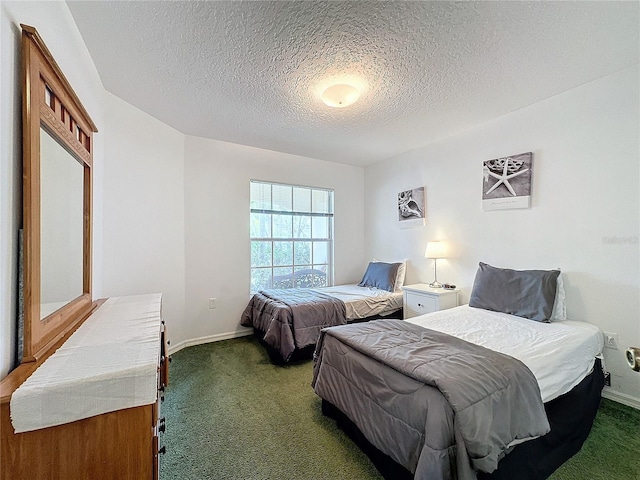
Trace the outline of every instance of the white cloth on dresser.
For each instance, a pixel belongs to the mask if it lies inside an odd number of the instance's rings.
[[[158,371],[162,294],[142,295],[110,298],[87,319],[56,352],[49,357],[12,395],[10,406],[11,419],[16,433],[34,430],[62,424],[117,410],[151,404],[156,401],[158,384]]]

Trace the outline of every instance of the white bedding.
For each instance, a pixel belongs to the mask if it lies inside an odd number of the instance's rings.
[[[391,292],[371,287],[361,287],[356,284],[348,284],[338,286],[324,287],[313,290],[327,294],[344,302],[346,307],[346,316],[348,320],[360,319],[375,315],[383,315],[391,313],[403,307],[403,297],[402,292]]]
[[[530,369],[538,381],[543,402],[547,402],[569,391],[591,372],[595,361],[595,357],[601,354],[604,343],[602,332],[595,326],[587,323],[567,320],[542,323],[507,314],[480,309],[465,305],[416,317],[406,320],[430,329],[446,333],[493,350],[519,359]]]

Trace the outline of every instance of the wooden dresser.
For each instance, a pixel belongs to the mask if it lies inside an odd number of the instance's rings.
[[[127,322],[118,324],[114,316],[121,316],[132,308],[138,311],[131,314],[141,316],[138,299],[147,300],[153,296],[116,297],[127,300],[117,308],[109,308],[113,299],[97,302],[96,307],[75,332],[60,341],[51,351],[56,352],[36,362],[22,364],[8,375],[0,384],[0,480],[107,480],[158,480],[158,454],[164,452],[159,437],[165,428],[164,419],[160,418],[160,406],[168,380],[168,364],[166,330],[160,312],[143,310],[145,339],[136,328],[129,329]],[[144,389],[152,388],[150,403],[122,408],[56,425],[15,434],[11,416],[11,397],[24,384],[23,392],[35,377],[56,362],[56,354],[66,355],[64,362],[73,362],[74,348],[67,354],[64,347],[75,341],[86,342],[87,337],[98,343],[104,338],[104,345],[90,344],[90,350],[96,352],[96,363],[101,363],[100,352],[113,347],[119,360],[114,367],[99,365],[100,375],[91,376],[91,367],[84,364],[80,371],[89,371],[86,378],[81,378],[76,387],[68,387],[69,375],[63,373],[62,387],[46,379],[45,383],[53,383],[53,395],[69,416],[77,413],[74,409],[78,404],[77,411],[85,411],[104,401],[105,406],[97,406],[107,411],[109,402],[127,402],[115,397],[122,397],[123,389],[117,387],[119,381],[133,374],[124,367],[129,362],[118,353],[121,346],[127,345],[123,352],[136,351],[136,342],[144,342],[146,351],[154,350],[155,374],[145,376],[137,383],[154,382],[154,385],[143,385]],[[98,401],[90,397],[83,406],[81,390],[89,383],[95,390],[108,392]],[[65,405],[64,393],[71,390],[69,405]],[[47,409],[48,402],[40,400],[43,411]],[[112,387],[114,392],[113,398],[108,398]],[[46,388],[41,398],[48,396]],[[115,319],[116,329],[111,327]],[[138,360],[132,356],[132,364]],[[102,328],[113,330],[101,332]]]

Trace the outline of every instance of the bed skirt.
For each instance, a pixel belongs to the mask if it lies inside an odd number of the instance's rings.
[[[590,432],[599,406],[604,382],[604,378],[600,359],[596,359],[593,371],[569,392],[545,404],[545,410],[552,430],[542,437],[518,445],[505,457],[500,461],[496,470],[490,474],[478,471],[478,480],[544,480],[565,462],[579,451]],[[386,480],[398,480],[413,479],[413,474],[370,443],[348,417],[332,404],[322,399],[322,414],[335,420],[337,424],[363,451]]]

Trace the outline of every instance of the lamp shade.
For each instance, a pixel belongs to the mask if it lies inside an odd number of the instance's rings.
[[[437,259],[440,258],[446,258],[446,246],[444,242],[440,241],[430,241],[427,245],[425,252],[425,258]]]

